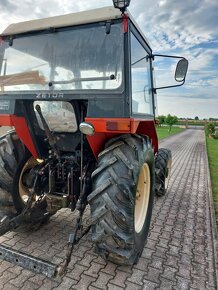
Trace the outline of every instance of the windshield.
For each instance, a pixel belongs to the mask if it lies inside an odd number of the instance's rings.
[[[0,42],[0,91],[18,91],[61,90],[91,90],[95,89],[104,90],[106,89],[111,90],[119,88],[122,82],[123,58],[123,36],[122,27],[119,23],[111,26],[110,34],[106,34],[105,25],[91,26],[83,26],[69,30],[64,30],[48,34],[41,34],[16,38],[11,47],[7,41]]]

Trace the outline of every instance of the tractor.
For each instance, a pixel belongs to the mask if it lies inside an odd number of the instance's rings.
[[[176,58],[175,81],[180,83],[168,87],[180,86],[184,84],[188,66],[188,62],[184,57],[154,54],[147,40],[131,15],[126,9],[130,1],[114,1],[114,6],[88,11],[13,24],[7,27],[0,37],[0,126],[8,126],[13,128],[0,138],[0,207],[1,211],[0,236],[23,225],[32,224],[42,225],[60,209],[67,208],[78,212],[75,230],[69,236],[65,261],[60,265],[55,265],[7,247],[0,244],[0,258],[51,277],[64,274],[69,263],[74,246],[88,232],[96,248],[97,253],[106,259],[121,265],[132,265],[137,262],[141,254],[147,238],[152,214],[154,195],[163,196],[167,190],[172,160],[171,152],[167,149],[159,149],[155,125],[156,91],[165,87],[155,87],[153,63],[156,57]],[[90,206],[90,216],[85,228],[83,224],[83,216],[86,206]]]

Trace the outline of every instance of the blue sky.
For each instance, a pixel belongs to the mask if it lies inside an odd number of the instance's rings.
[[[158,114],[174,114],[180,117],[193,117],[198,116],[201,118],[218,117],[218,16],[218,0],[191,0],[187,1],[169,0],[132,0],[129,10],[136,20],[150,43],[154,53],[164,54],[181,55],[185,57],[189,60],[189,69],[186,84],[181,88],[162,90],[158,91]],[[7,25],[21,21],[58,15],[111,5],[113,0],[77,0],[19,0],[15,1],[11,0],[0,0],[0,31],[3,31]],[[156,71],[156,82],[168,80],[167,73],[172,69],[169,65],[168,68],[164,62],[160,62]]]

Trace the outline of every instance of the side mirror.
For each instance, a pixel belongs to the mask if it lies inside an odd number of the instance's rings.
[[[180,60],[179,61],[177,64],[175,74],[175,80],[178,82],[184,82],[185,80],[188,68],[188,60],[184,58]]]
[[[151,59],[154,60],[155,57],[159,57],[176,59],[180,59],[177,64],[175,72],[175,77],[174,77],[177,82],[180,82],[180,84],[168,86],[164,86],[158,87],[152,89],[155,94],[157,90],[162,89],[171,88],[181,86],[185,83],[185,80],[188,68],[188,60],[183,57],[177,56],[167,55],[155,54],[150,56]]]

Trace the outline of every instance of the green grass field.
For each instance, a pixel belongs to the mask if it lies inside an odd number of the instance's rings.
[[[207,137],[207,147],[209,164],[211,179],[212,188],[214,201],[214,204],[216,216],[217,226],[218,224],[218,139],[212,139]]]
[[[168,125],[167,127],[160,127],[156,128],[158,137],[160,139],[162,139],[175,134],[181,132],[185,130],[182,128],[176,127],[172,127],[172,128],[171,132],[168,131],[169,129]]]

